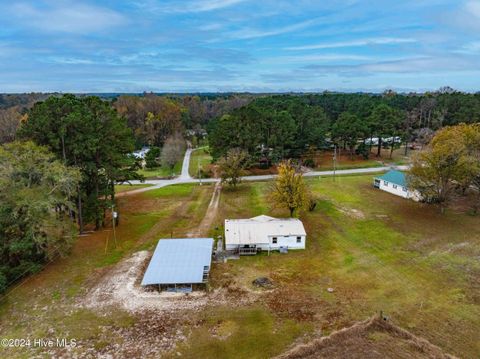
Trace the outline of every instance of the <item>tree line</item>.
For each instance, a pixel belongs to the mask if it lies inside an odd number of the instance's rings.
[[[0,291],[23,276],[35,271],[48,260],[67,251],[78,231],[82,232],[87,224],[97,229],[105,225],[107,213],[115,203],[115,183],[142,178],[137,174],[138,164],[131,154],[134,149],[134,137],[124,118],[119,116],[109,103],[94,96],[79,97],[73,95],[51,96],[44,101],[35,103],[22,119],[15,137],[17,141],[0,146]]]
[[[377,155],[381,155],[382,139],[400,137],[404,143],[416,141],[426,144],[432,137],[435,131],[447,125],[480,122],[480,94],[469,94],[455,91],[449,88],[444,88],[436,92],[421,94],[400,94],[390,91],[380,94],[357,94],[331,93],[300,95],[275,95],[257,98],[248,104],[229,113],[211,120],[208,127],[210,147],[215,160],[225,155],[232,148],[241,148],[248,152],[249,156],[258,161],[277,162],[283,158],[300,157],[312,148],[321,149],[333,144],[348,149],[351,154],[357,153],[368,156],[373,145],[377,147]],[[378,137],[377,141],[370,140]]]

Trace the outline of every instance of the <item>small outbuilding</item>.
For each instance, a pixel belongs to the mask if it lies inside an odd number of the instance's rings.
[[[302,222],[298,219],[292,218],[276,218],[264,215],[260,215],[249,219],[229,219],[225,220],[225,240],[226,250],[236,252],[243,255],[250,254],[255,254],[259,251],[264,250],[268,251],[275,250],[285,251],[291,249],[305,249],[306,237],[306,232]]]
[[[402,172],[395,170],[391,170],[381,176],[374,178],[374,187],[390,193],[404,198],[411,199],[418,201],[420,197],[417,191],[411,190],[408,187],[405,174]]]
[[[159,290],[163,290],[179,292],[191,292],[194,285],[203,285],[207,283],[210,269],[213,247],[213,238],[185,238],[181,239],[160,239],[144,275],[141,285],[146,286],[153,285],[158,286]]]

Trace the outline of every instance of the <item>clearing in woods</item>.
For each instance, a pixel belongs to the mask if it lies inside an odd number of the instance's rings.
[[[220,196],[214,195],[214,185],[176,185],[119,198],[122,222],[118,228],[118,247],[104,251],[106,231],[79,238],[71,255],[48,266],[44,271],[32,277],[0,303],[0,337],[62,337],[77,338],[79,345],[68,353],[66,349],[51,349],[49,354],[58,356],[75,353],[81,356],[112,355],[116,357],[126,356],[208,358],[264,358],[279,355],[294,346],[351,326],[381,310],[396,324],[442,348],[446,352],[464,358],[476,358],[480,350],[478,335],[480,331],[480,220],[459,209],[452,209],[442,216],[435,208],[396,197],[372,188],[372,175],[331,178],[312,178],[308,180],[314,192],[321,198],[315,211],[301,215],[308,233],[306,250],[282,254],[260,255],[214,265],[211,272],[210,292],[221,291],[225,295],[203,306],[170,311],[134,313],[115,307],[86,308],[78,305],[102,278],[115,274],[115,264],[137,252],[152,249],[160,237],[183,237],[201,227],[210,204],[218,201],[218,210],[200,234],[212,236],[222,232],[224,218],[243,218],[263,214],[286,216],[286,212],[270,210],[265,195],[268,183],[244,183],[235,191],[225,188]],[[0,349],[0,356],[23,357],[46,353],[37,348]],[[263,275],[272,279],[274,288],[260,289],[253,286],[251,281]],[[392,341],[392,352],[400,357],[409,353],[402,341]],[[364,339],[383,346],[387,340],[383,333],[374,333]]]

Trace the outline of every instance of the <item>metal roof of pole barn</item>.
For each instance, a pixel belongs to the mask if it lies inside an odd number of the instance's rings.
[[[225,220],[225,240],[226,244],[263,244],[269,242],[268,236],[283,236],[298,235],[305,236],[306,234],[305,228],[300,220],[295,218],[276,218],[264,215],[260,215],[249,219],[229,219]]]
[[[161,239],[158,243],[144,276],[141,285],[164,284],[179,284],[202,283],[203,279],[204,267],[208,266],[210,269],[213,246],[213,238],[187,238],[183,239]]]

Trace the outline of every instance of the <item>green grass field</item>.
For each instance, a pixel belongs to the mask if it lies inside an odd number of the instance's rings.
[[[212,158],[210,154],[206,150],[206,148],[200,148],[193,151],[191,155],[190,162],[189,170],[190,176],[195,177],[193,178],[198,178],[198,174],[199,166],[203,171],[203,177],[210,177],[207,168],[212,163]]]
[[[166,178],[172,176],[177,176],[181,174],[183,159],[182,157],[182,160],[178,161],[175,165],[173,169],[165,167],[160,167],[148,169],[149,168],[142,169],[137,172],[142,175],[147,179]]]
[[[463,358],[477,358],[480,351],[480,263],[480,219],[450,208],[444,216],[434,207],[409,201],[372,188],[372,175],[330,178],[309,179],[310,186],[320,199],[314,212],[305,213],[301,216],[308,233],[306,250],[283,254],[259,255],[212,265],[209,289],[228,288],[233,291],[232,301],[200,308],[193,312],[177,311],[178,327],[188,334],[167,357],[206,358],[265,358],[277,355],[298,339],[306,340],[319,334],[324,335],[369,317],[381,310],[395,323],[443,348],[447,352]],[[144,319],[118,309],[102,313],[80,308],[74,304],[85,296],[87,288],[99,278],[112,264],[140,249],[152,249],[159,237],[183,237],[199,224],[208,206],[214,186],[175,185],[120,199],[122,221],[118,231],[119,245],[116,250],[111,244],[105,255],[106,232],[101,231],[79,239],[70,256],[56,261],[0,302],[0,338],[44,337],[65,335],[92,343],[99,350],[111,341],[122,345],[126,339],[121,333],[122,328],[133,328]],[[236,192],[224,187],[221,194],[219,210],[210,234],[221,233],[224,219],[250,217],[264,213],[284,217],[286,212],[279,210],[272,211],[266,198],[267,182],[243,183]],[[261,276],[268,276],[275,282],[276,290],[259,296],[252,305],[239,304],[238,299],[252,291],[257,292],[250,282]],[[0,357],[30,357],[39,351],[0,349]]]
[[[115,189],[116,193],[119,193],[131,191],[136,189],[145,188],[151,186],[151,184],[137,184],[133,185],[129,184],[122,184],[120,185],[115,185]]]
[[[474,358],[480,351],[478,336],[480,329],[480,265],[478,261],[480,250],[480,222],[478,218],[451,210],[445,215],[441,215],[436,208],[406,200],[371,188],[371,176],[338,177],[335,182],[330,178],[310,180],[313,191],[322,198],[315,212],[302,215],[308,233],[307,250],[281,255],[246,257],[216,266],[213,276],[213,285],[221,286],[224,280],[222,273],[230,273],[239,287],[252,288],[251,281],[260,276],[270,276],[280,286],[276,294],[289,304],[286,308],[265,303],[268,309],[278,317],[287,320],[298,315],[298,320],[325,334],[371,316],[381,310],[406,329],[461,357]],[[245,184],[236,192],[224,191],[217,226],[221,226],[224,218],[236,218],[253,216],[263,213],[283,216],[286,212],[269,210],[264,194],[268,183]],[[211,349],[218,345],[217,339],[211,339]],[[334,288],[333,294],[327,291],[328,286]],[[222,356],[220,349],[216,354]]]

